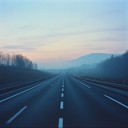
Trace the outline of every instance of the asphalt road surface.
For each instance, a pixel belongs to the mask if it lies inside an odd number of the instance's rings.
[[[128,95],[116,92],[96,86],[92,83],[84,82],[77,79],[68,74],[61,74],[41,83],[36,84],[21,88],[0,95],[0,127],[3,128],[106,128],[113,127],[118,128],[128,127]],[[103,85],[98,85],[101,86]]]

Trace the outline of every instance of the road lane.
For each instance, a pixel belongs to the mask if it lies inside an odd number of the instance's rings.
[[[49,126],[56,125],[57,127],[58,121],[57,123],[58,118],[57,114],[59,109],[59,102],[61,91],[61,79],[58,79],[56,84],[53,84],[55,85],[51,87],[50,84],[48,84],[46,83],[41,86],[23,94],[9,100],[0,104],[1,105],[0,114],[0,126],[7,127],[20,127],[18,126],[24,127],[28,126],[29,127],[35,126],[36,128],[39,124],[39,126]],[[16,112],[20,110],[23,106],[28,106],[28,108],[23,114],[19,116],[10,124],[6,126],[5,122],[11,118]],[[50,115],[53,115],[54,118],[50,118],[53,117]],[[53,81],[51,82],[54,82],[54,78]],[[49,123],[50,122],[52,123]]]
[[[102,86],[102,84],[97,86],[97,85],[94,84],[96,83],[89,83],[91,82],[88,83],[87,81],[83,80],[78,80],[81,82],[91,87],[92,90],[96,93],[102,95],[107,95],[116,99],[121,102],[127,106],[128,106],[128,99],[127,101],[128,97],[128,93],[126,90],[125,93],[121,93],[120,90],[116,91],[112,91],[114,90],[114,88],[110,90],[109,88],[108,90],[106,86],[105,89],[103,84]]]
[[[38,87],[5,101],[5,102],[0,103],[0,126],[8,128],[23,128],[27,127],[40,128],[72,128],[99,127],[124,127],[128,126],[127,117],[128,119],[128,109],[113,101],[112,98],[117,100],[117,102],[119,97],[121,97],[119,100],[120,102],[121,100],[127,98],[114,93],[109,90],[104,90],[93,85],[85,83],[80,82],[76,80],[66,73],[65,75],[60,75],[44,83]],[[109,98],[105,96],[111,97]]]
[[[64,119],[64,127],[106,127],[124,127],[128,126],[127,118],[128,116],[128,110],[125,108],[119,105],[114,103],[104,97],[103,93],[96,93],[91,87],[91,89],[86,87],[79,83],[78,82],[76,83],[72,77],[67,77],[65,84],[65,100]]]

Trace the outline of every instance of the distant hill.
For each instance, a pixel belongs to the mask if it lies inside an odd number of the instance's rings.
[[[98,79],[100,80],[112,82],[113,80],[115,83],[119,83],[123,85],[128,85],[128,52],[127,50],[124,54],[120,55],[112,56],[111,58],[104,61],[96,65],[98,66],[94,67],[93,68],[86,65],[81,66],[75,69],[74,67],[75,70],[71,70],[73,74],[74,73],[79,74],[81,76],[93,79]],[[74,71],[76,72],[73,72]]]
[[[113,54],[99,53],[93,53],[91,54],[90,54],[83,56],[71,61],[70,64],[70,66],[77,67],[75,66],[80,66],[85,64],[90,65],[99,63],[111,57],[112,55],[117,56],[119,55],[117,54]]]
[[[94,53],[90,54],[77,58],[73,60],[64,61],[57,64],[52,63],[52,66],[49,66],[52,72],[52,69],[57,69],[58,72],[58,69],[61,70],[69,68],[74,68],[78,67],[82,68],[83,67],[87,67],[85,68],[90,67],[88,68],[94,67],[99,63],[109,58],[113,55],[115,56],[119,56],[119,54],[114,54],[100,53]],[[43,67],[47,67],[45,64]]]

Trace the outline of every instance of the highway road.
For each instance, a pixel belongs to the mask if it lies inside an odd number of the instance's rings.
[[[21,88],[5,93],[0,95],[0,127],[3,128],[109,128],[113,127],[118,128],[128,127],[128,97],[127,92],[124,94],[118,93],[118,91],[114,91],[109,89],[99,87],[92,83],[88,83],[88,82],[77,79],[69,74],[63,73],[48,80],[40,83]],[[103,85],[98,85],[101,86]]]

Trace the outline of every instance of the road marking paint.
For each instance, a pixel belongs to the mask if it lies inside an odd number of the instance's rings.
[[[62,84],[64,84],[64,80],[63,79]]]
[[[110,97],[106,95],[104,95],[104,96],[113,101],[119,104],[128,109],[128,106],[118,101],[113,98]]]
[[[64,85],[61,86],[64,87]]]
[[[41,84],[43,83],[39,84],[35,86],[25,90],[21,92],[11,96],[6,98],[2,100],[0,100],[0,104],[1,103],[10,99],[17,96],[29,91],[33,89],[39,87],[37,86],[43,85]]]
[[[78,80],[76,80],[77,79],[73,78],[77,81],[88,88],[92,88],[91,87],[87,85],[82,82],[81,82]]]
[[[59,118],[58,127],[59,128],[63,128],[63,118]]]
[[[18,116],[28,107],[26,106],[24,107],[13,116],[5,123],[8,124],[9,124]]]
[[[64,88],[62,88],[62,93],[64,90]]]
[[[60,103],[60,109],[64,109],[64,102],[62,100]]]
[[[61,97],[64,97],[64,93],[63,94],[62,92]]]

